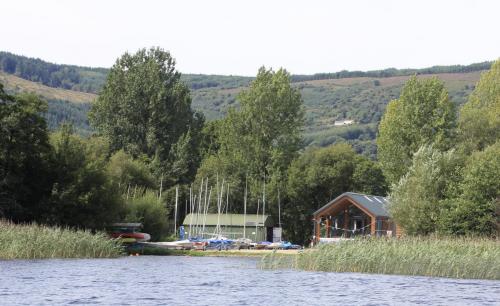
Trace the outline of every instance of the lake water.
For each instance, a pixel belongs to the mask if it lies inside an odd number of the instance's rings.
[[[31,260],[0,261],[0,305],[101,304],[108,305],[278,305],[283,306],[298,305],[500,305],[500,281],[466,280],[349,273],[337,273],[261,270],[257,268],[258,259],[248,258],[182,257],[138,256],[114,259],[70,260]]]

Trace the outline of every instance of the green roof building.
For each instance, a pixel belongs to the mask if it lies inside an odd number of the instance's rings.
[[[247,238],[257,242],[260,241],[273,241],[273,228],[275,224],[271,216],[265,215],[247,214],[246,216],[242,214],[208,214],[204,215],[200,214],[188,214],[185,218],[183,224],[187,235],[191,237],[210,238],[220,235],[230,239]]]

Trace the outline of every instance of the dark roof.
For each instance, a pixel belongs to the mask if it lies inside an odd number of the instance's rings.
[[[375,216],[380,217],[390,217],[388,212],[387,207],[389,203],[387,198],[383,197],[356,193],[350,192],[345,192],[316,211],[313,215],[316,215],[323,211],[342,198],[347,197],[358,204],[363,208],[371,213]]]
[[[201,224],[205,223],[206,226],[216,226],[218,222],[222,226],[239,226],[243,227],[246,222],[246,226],[256,226],[256,221],[258,226],[263,226],[270,227],[274,226],[274,222],[270,215],[265,215],[247,214],[246,217],[242,214],[221,214],[219,217],[218,214],[214,214],[198,215],[198,217],[194,214],[188,214],[183,221],[183,225],[197,224]]]

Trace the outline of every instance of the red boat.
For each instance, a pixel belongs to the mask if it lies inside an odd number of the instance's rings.
[[[130,240],[135,239],[134,242],[142,242],[149,241],[151,237],[146,233],[138,232],[138,229],[142,228],[142,223],[114,223],[110,228],[110,236],[113,238],[118,238]]]

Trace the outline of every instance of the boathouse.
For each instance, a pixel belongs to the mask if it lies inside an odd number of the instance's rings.
[[[186,234],[191,237],[210,238],[220,235],[230,239],[247,238],[257,242],[262,241],[273,241],[273,229],[276,234],[275,222],[270,215],[242,214],[188,214],[185,218],[183,224]]]
[[[313,213],[315,242],[319,242],[321,238],[327,238],[350,237],[366,235],[375,236],[399,236],[402,230],[391,219],[387,209],[388,201],[385,197],[362,194],[350,192],[346,192],[331,201]]]

